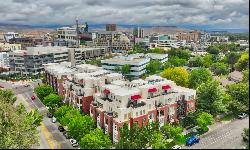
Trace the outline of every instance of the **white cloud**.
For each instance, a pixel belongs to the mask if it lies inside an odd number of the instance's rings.
[[[123,0],[125,1],[117,0],[52,0],[54,1],[48,0],[6,0],[0,3],[0,22],[9,23],[35,24],[40,23],[49,23],[72,24],[77,15],[81,21],[86,21],[96,23],[107,23],[130,24],[146,24],[173,25],[186,24],[209,25],[228,27],[248,28],[249,24],[249,0],[227,0],[223,1],[219,0]]]

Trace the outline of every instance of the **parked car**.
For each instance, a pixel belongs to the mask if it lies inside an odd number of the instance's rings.
[[[47,117],[50,118],[52,118],[53,117],[52,113],[47,113]]]
[[[25,84],[24,87],[29,87],[30,85],[29,84]]]
[[[245,113],[241,113],[238,115],[238,119],[243,119],[247,117],[247,114]]]
[[[70,137],[67,132],[66,130],[64,133],[63,131],[63,135],[64,135],[66,139],[69,139]]]
[[[34,95],[30,98],[33,100],[37,99],[36,98]]]
[[[59,126],[58,129],[60,132],[64,132],[65,130],[63,126]]]
[[[76,140],[74,139],[70,139],[70,142],[73,147],[78,147],[79,146]]]
[[[177,145],[176,145],[171,148],[172,149],[181,149],[181,146]]]
[[[191,136],[190,138],[186,140],[186,145],[188,146],[192,146],[194,144],[199,143],[200,139],[198,136]]]
[[[54,116],[52,119],[52,123],[55,123],[56,122],[56,118]]]

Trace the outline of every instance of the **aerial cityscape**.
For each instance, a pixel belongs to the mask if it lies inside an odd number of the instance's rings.
[[[36,0],[7,0],[1,2],[0,7],[0,149],[249,149],[249,0],[134,0],[121,1],[117,0]]]

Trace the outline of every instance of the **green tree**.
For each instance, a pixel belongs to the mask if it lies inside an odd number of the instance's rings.
[[[11,104],[14,104],[15,100],[16,102],[16,97],[11,90],[4,89],[0,89],[0,100],[4,101]]]
[[[203,67],[208,68],[212,65],[213,61],[213,56],[210,54],[208,54],[204,56],[203,59]]]
[[[41,101],[43,101],[45,97],[49,95],[50,93],[54,93],[53,88],[49,85],[45,84],[40,86],[39,86],[35,88],[35,92],[38,97]]]
[[[118,66],[116,66],[115,69],[116,72],[120,72],[121,70],[122,69]]]
[[[181,59],[184,59],[189,60],[190,56],[191,56],[191,52],[187,50],[177,49],[172,49],[167,52],[170,58],[171,57],[176,56]]]
[[[238,61],[235,65],[235,66],[238,71],[241,71],[249,68],[249,52],[244,52],[241,56]]]
[[[197,112],[189,112],[187,115],[187,117],[186,115],[183,121],[183,125],[182,123],[183,127],[186,127],[193,126],[197,125],[196,119],[198,118],[199,112],[195,111]]]
[[[64,126],[68,126],[70,122],[71,119],[72,121],[72,118],[78,117],[82,116],[80,112],[78,111],[80,110],[74,109],[67,111],[67,113],[61,118],[60,118],[59,122]]]
[[[210,129],[208,129],[208,125],[209,125],[213,124],[214,120],[212,115],[206,112],[202,112],[198,117],[196,120],[198,126],[205,132],[206,132]]]
[[[156,71],[160,70],[162,65],[160,61],[156,60],[151,60],[147,66],[146,67],[147,72],[151,74],[155,74],[156,72]]]
[[[216,115],[226,111],[226,104],[223,103],[225,93],[222,89],[218,82],[214,80],[212,80],[201,84],[198,88],[197,90],[196,109],[199,111],[203,112],[207,112],[213,115]]]
[[[203,65],[203,60],[201,56],[197,56],[189,60],[189,66],[194,67],[202,67]]]
[[[191,71],[189,79],[189,87],[195,89],[200,85],[203,83],[208,81],[212,79],[212,75],[210,71],[207,69],[203,68],[201,69],[195,69]]]
[[[6,100],[2,99],[0,101],[0,148],[3,149],[31,149],[34,144],[38,143],[38,132],[36,127],[37,123],[34,122],[34,119],[29,117],[26,112],[22,113],[18,112],[16,108],[10,103],[4,102]]]
[[[225,75],[229,73],[228,65],[224,63],[220,62],[219,62],[212,64],[212,66],[210,68],[211,71],[215,73],[213,74],[220,75]]]
[[[236,84],[232,84],[227,86],[226,89],[226,94],[227,92],[230,96],[231,100],[230,106],[229,106],[234,113],[238,113],[247,110],[249,105],[249,84],[247,83],[240,83]]]
[[[122,69],[122,74],[124,74],[125,75],[130,73],[131,66],[129,64],[125,64],[124,66],[123,64],[121,71]]]
[[[151,53],[164,54],[166,53],[166,51],[162,49],[158,48],[154,48],[154,49],[147,50],[149,51],[146,53]]]
[[[218,45],[211,45],[213,46],[209,46],[206,50],[207,52],[214,55],[218,55],[220,52],[221,51]]]
[[[60,123],[60,120],[65,116],[63,115],[67,115],[65,114],[70,111],[74,110],[76,109],[71,106],[63,105],[65,106],[62,106],[57,109],[56,110],[54,114],[54,115],[57,119],[59,121]]]
[[[40,114],[39,113],[37,109],[33,111],[32,111],[28,113],[27,113],[26,117],[29,121],[30,119],[32,124],[33,125],[37,127],[40,126],[41,123],[43,119],[43,116]]]
[[[164,78],[174,81],[177,85],[186,87],[188,86],[189,78],[189,73],[182,67],[178,67],[174,68],[168,68],[163,71],[162,76]]]
[[[168,124],[164,125],[161,129],[161,130],[165,138],[170,139],[174,139],[174,141],[176,141],[178,143],[183,143],[185,139],[184,140],[184,135],[182,134],[183,130],[183,128],[179,126],[169,125],[171,124]]]
[[[91,117],[86,115],[84,116],[77,115],[76,117],[71,118],[71,119],[68,125],[68,131],[69,135],[73,137],[78,141],[80,141],[84,136],[90,132],[94,125],[94,122],[93,122]]]
[[[49,96],[44,97],[43,103],[47,106],[53,108],[57,107],[61,104],[62,100],[62,99],[59,95],[52,93],[48,95]]]
[[[90,133],[86,135],[81,139],[80,144],[81,149],[110,149],[112,145],[112,144],[111,140],[110,140],[108,135],[104,134],[102,130],[100,129],[97,129],[90,131]]]
[[[247,69],[243,71],[243,82],[249,82],[249,69]]]
[[[177,67],[181,66],[185,66],[189,63],[188,62],[186,59],[182,59],[176,56],[172,56],[174,57],[170,57],[168,60],[168,61],[172,66]]]

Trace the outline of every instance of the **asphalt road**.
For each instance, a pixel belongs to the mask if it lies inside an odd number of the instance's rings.
[[[31,97],[36,94],[33,92],[33,88],[30,86],[26,87],[22,85],[7,85],[7,86],[12,88],[13,92],[17,95],[17,99],[16,104],[23,103],[27,111],[32,111],[30,110],[38,109],[39,113],[43,115],[43,120],[41,124],[38,128],[40,140],[39,138],[39,144],[33,147],[35,149],[76,149],[70,144],[69,139],[66,139],[60,131],[59,133],[58,127],[58,123],[52,123],[51,118],[48,118],[46,114],[47,114],[48,110],[47,109],[37,96],[35,100],[31,100]]]
[[[242,120],[236,119],[233,121],[227,124],[222,125],[222,126],[207,133],[201,136],[201,139],[199,143],[194,145],[190,147],[183,147],[185,150],[185,148],[188,149],[242,149],[245,144],[242,139],[241,133],[242,133],[244,128],[249,128],[249,117],[246,118]]]

